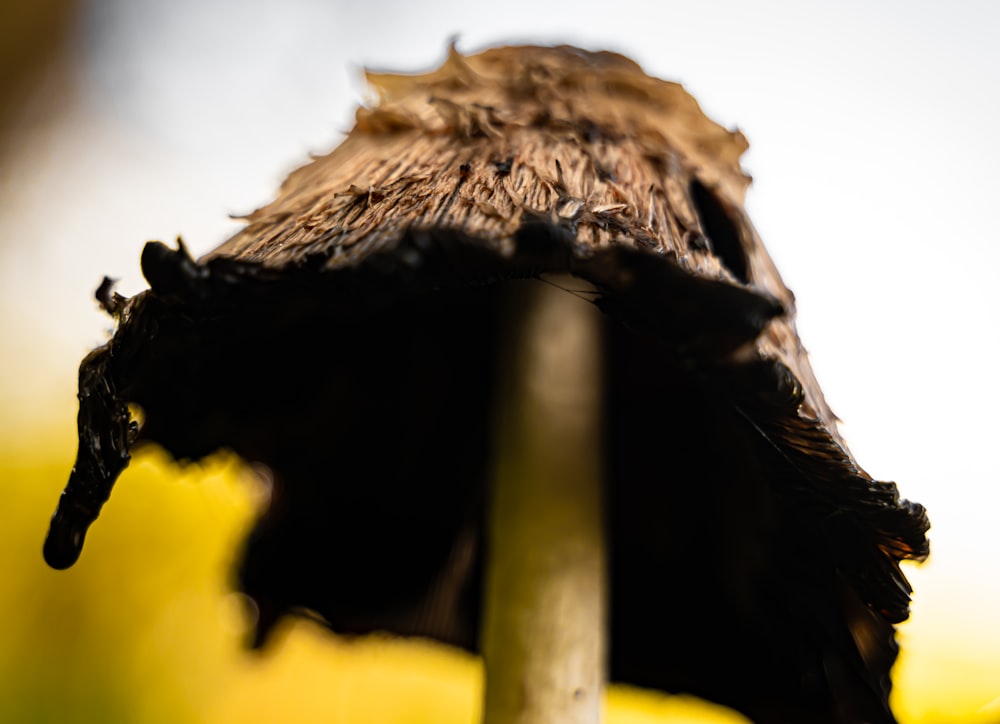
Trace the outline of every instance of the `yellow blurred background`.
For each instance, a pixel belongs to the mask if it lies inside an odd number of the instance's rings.
[[[746,161],[758,177],[749,209],[799,302],[801,331],[859,462],[880,479],[898,477],[903,494],[928,504],[934,525],[932,563],[907,570],[916,589],[914,618],[901,627],[894,705],[903,724],[995,724],[1000,721],[1000,627],[996,625],[997,576],[995,431],[998,292],[993,281],[1000,247],[995,220],[997,141],[991,125],[1000,104],[1000,63],[987,29],[1000,27],[992,6],[960,2],[943,11],[922,3],[843,4],[837,12],[815,3],[679,3],[615,5],[506,3],[503,12],[469,3],[313,2],[2,0],[0,11],[0,458],[2,581],[0,588],[0,722],[477,722],[482,672],[476,658],[424,643],[389,639],[341,640],[304,622],[290,627],[263,657],[244,651],[245,613],[230,584],[230,568],[261,491],[252,473],[224,456],[182,470],[155,450],[141,452],[123,476],[73,570],[53,572],[42,563],[41,542],[75,456],[76,368],[86,351],[103,342],[112,322],[98,313],[92,295],[103,274],[119,277],[123,294],[141,290],[137,256],[144,240],[183,235],[196,255],[214,246],[237,227],[227,216],[266,202],[287,170],[335,144],[362,96],[359,65],[420,70],[440,62],[449,34],[462,32],[461,49],[515,39],[621,49],[656,74],[683,80],[718,121],[743,127],[755,147]],[[688,699],[612,688],[608,722],[741,722],[733,713]]]

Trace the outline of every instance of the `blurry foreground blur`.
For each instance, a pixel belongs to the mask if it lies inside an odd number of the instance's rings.
[[[288,627],[265,653],[255,655],[244,648],[249,621],[242,599],[230,591],[227,575],[263,484],[235,460],[220,457],[205,465],[182,469],[151,449],[137,456],[88,540],[87,550],[77,567],[65,572],[50,571],[41,561],[40,544],[55,489],[72,463],[73,449],[63,440],[19,450],[2,449],[0,473],[5,481],[17,481],[13,496],[6,501],[7,521],[0,529],[0,543],[7,552],[0,615],[8,624],[0,652],[0,723],[46,722],[239,723],[278,721],[425,724],[472,724],[479,719],[482,671],[478,659],[428,643],[379,637],[347,641],[304,621]],[[609,724],[653,724],[658,721],[740,723],[744,718],[690,698],[653,695],[617,688],[609,694]]]

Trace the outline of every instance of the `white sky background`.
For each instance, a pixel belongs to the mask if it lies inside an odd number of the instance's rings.
[[[7,408],[23,410],[21,426],[50,421],[44,399],[74,400],[78,359],[103,339],[110,322],[97,313],[91,295],[104,273],[122,279],[119,290],[130,295],[145,287],[137,265],[143,241],[183,236],[196,256],[215,246],[238,227],[226,214],[247,212],[269,200],[286,172],[334,146],[353,121],[353,108],[364,96],[359,67],[416,71],[439,65],[452,34],[464,52],[503,42],[562,42],[626,53],[659,77],[681,81],[715,121],[744,130],[752,145],[743,163],[755,180],[748,197],[748,211],[799,304],[799,328],[824,391],[859,462],[878,479],[897,479],[905,496],[927,504],[934,524],[932,564],[914,574],[916,621],[952,618],[957,643],[973,647],[1000,640],[991,616],[1000,585],[996,529],[1000,500],[995,452],[1000,388],[997,379],[1000,243],[997,218],[1000,90],[1000,3],[988,2],[624,2],[342,2],[215,0],[108,0],[92,2],[83,26],[75,87],[60,110],[22,139],[0,175],[0,298],[5,326],[0,355],[0,393]],[[59,420],[71,436],[75,421]]]

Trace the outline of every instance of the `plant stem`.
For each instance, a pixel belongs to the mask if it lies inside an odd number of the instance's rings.
[[[486,671],[484,724],[596,724],[600,722],[606,673],[606,568],[601,486],[600,418],[600,314],[593,305],[554,286],[535,282],[514,284],[502,333],[505,359],[500,380],[494,454],[496,460],[489,520],[490,530],[483,640]],[[567,279],[565,285],[580,286],[579,280]]]

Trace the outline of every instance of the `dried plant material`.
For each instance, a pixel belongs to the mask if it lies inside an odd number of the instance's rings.
[[[895,484],[873,481],[850,456],[794,330],[794,303],[741,206],[748,180],[738,164],[746,139],[709,121],[681,86],[650,78],[623,56],[562,48],[500,48],[465,58],[452,49],[442,69],[419,76],[368,73],[378,102],[358,111],[356,128],[336,150],[290,175],[276,201],[248,216],[246,227],[201,261],[151,242],[141,262],[152,289],[112,305],[120,321],[112,341],[86,358],[81,373],[80,460],[52,524],[45,558],[58,568],[72,564],[132,445],[124,404],[138,405],[146,417],[137,442],[154,441],[179,458],[199,458],[223,446],[274,471],[275,494],[246,545],[239,584],[259,605],[258,645],[283,614],[308,609],[339,633],[386,629],[477,649],[481,612],[484,483],[492,466],[490,432],[501,349],[495,329],[506,281],[565,273],[588,283],[604,316],[603,447],[610,580],[611,678],[670,691],[687,691],[734,707],[759,722],[891,723],[889,670],[897,654],[893,625],[907,617],[910,589],[898,564],[928,555],[924,508],[900,498]],[[109,435],[120,443],[110,464],[101,463],[94,449]]]

